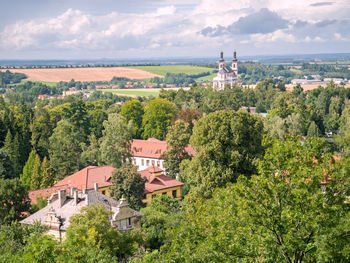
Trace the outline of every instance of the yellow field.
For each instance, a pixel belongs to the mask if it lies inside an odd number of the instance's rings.
[[[144,79],[156,77],[162,77],[162,76],[149,72],[139,69],[123,67],[93,67],[89,68],[66,68],[44,69],[9,69],[13,73],[22,73],[26,74],[28,78],[25,80],[36,81],[44,81],[51,82],[70,81],[72,78],[76,81],[110,81],[114,77],[123,77],[131,79]]]

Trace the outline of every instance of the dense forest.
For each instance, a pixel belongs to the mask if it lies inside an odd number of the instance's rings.
[[[38,91],[51,95],[60,93],[64,88],[26,83],[6,92],[0,99],[0,262],[116,262],[120,261],[145,262],[348,262],[350,258],[350,213],[348,197],[350,193],[350,89],[330,83],[327,87],[306,92],[299,86],[295,86],[292,92],[285,91],[284,83],[265,79],[253,89],[238,87],[217,91],[194,84],[190,90],[161,90],[159,97],[132,99],[94,91],[88,99],[76,94],[59,100],[37,100]],[[167,196],[157,197],[150,207],[144,207],[137,200],[143,198],[139,192],[131,193],[133,208],[142,209],[142,230],[121,234],[110,227],[99,227],[108,225],[108,213],[99,207],[89,208],[76,217],[67,232],[67,239],[61,243],[43,234],[45,230],[42,226],[22,226],[17,223],[25,214],[34,212],[46,202],[32,207],[28,201],[27,191],[51,186],[57,181],[89,165],[111,164],[118,169],[127,166],[130,155],[127,142],[134,138],[146,139],[154,137],[168,142],[169,148],[164,156],[168,174],[184,182],[184,200],[179,201]],[[198,153],[193,157],[186,155],[184,149],[190,143]],[[255,108],[257,114],[248,113]],[[133,174],[134,169],[124,170]],[[267,118],[258,113],[267,113]]]

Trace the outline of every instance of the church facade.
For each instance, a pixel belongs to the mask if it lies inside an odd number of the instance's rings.
[[[220,53],[220,55],[219,66],[217,75],[213,80],[213,89],[216,90],[223,90],[227,84],[231,87],[232,87],[237,80],[238,78],[238,68],[236,54],[236,50],[233,54],[233,58],[231,66],[226,66],[223,57],[223,52]]]

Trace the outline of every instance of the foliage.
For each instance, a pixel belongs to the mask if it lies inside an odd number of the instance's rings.
[[[137,210],[144,206],[142,200],[144,195],[145,185],[146,179],[142,178],[140,174],[137,171],[136,167],[131,164],[124,164],[123,166],[114,170],[112,176],[111,181],[113,184],[110,189],[111,195],[117,200],[121,199],[122,197],[126,198],[129,204],[132,208]]]
[[[49,154],[51,166],[55,175],[55,179],[61,179],[71,174],[80,168],[80,160],[81,148],[80,144],[81,140],[81,134],[77,132],[75,128],[72,124],[65,120],[61,120],[58,124],[49,140],[50,142]]]
[[[42,180],[41,167],[41,163],[40,158],[36,153],[33,165],[31,178],[30,187],[31,190],[35,190],[40,189],[41,184]]]
[[[163,156],[165,161],[164,166],[166,170],[168,175],[174,178],[179,174],[180,170],[180,163],[185,159],[190,159],[191,155],[186,151],[186,147],[188,146],[191,133],[189,126],[189,124],[183,121],[179,120],[174,123],[175,124],[169,127],[166,138],[167,146],[167,150]],[[194,155],[194,153],[191,154]]]
[[[145,111],[142,122],[143,126],[143,138],[146,139],[150,137],[154,137],[161,140],[165,139],[167,128],[170,124],[175,114],[176,110],[176,106],[172,103],[166,100],[158,98],[148,102],[145,107]]]
[[[301,143],[298,138],[293,138],[286,141],[273,141],[266,152],[265,160],[260,162],[259,169],[259,175],[253,176],[250,180],[242,175],[236,184],[232,184],[215,192],[212,199],[203,202],[198,200],[195,213],[188,212],[183,221],[178,227],[172,230],[171,242],[161,248],[161,252],[153,253],[152,258],[156,258],[160,261],[187,262],[307,262],[347,262],[350,256],[349,249],[349,205],[346,201],[349,194],[349,178],[347,174],[349,167],[333,160],[332,156],[322,154],[323,145],[320,140],[312,140]],[[324,193],[320,183],[324,178],[325,173],[331,175],[332,179],[328,180]]]
[[[128,121],[132,120],[134,125],[133,136],[135,138],[141,138],[142,130],[142,119],[144,112],[143,107],[140,101],[138,100],[133,99],[128,101],[122,106],[120,114],[121,115],[126,118],[127,122]]]
[[[16,177],[16,175],[14,171],[12,162],[8,153],[4,148],[1,148],[0,151],[0,178],[6,179],[8,178],[12,178]]]
[[[85,146],[87,145],[83,143],[82,145],[82,149],[83,151],[81,155],[81,162],[84,167],[91,165],[93,165],[94,166],[99,164],[100,156],[100,146],[98,141],[94,133],[93,133],[89,135],[89,146]]]
[[[104,121],[103,126],[104,126],[103,135],[100,139],[100,159],[101,163],[111,165],[116,168],[120,167],[124,162],[130,158],[130,141],[132,138],[133,126],[132,121],[128,123],[124,117],[116,113],[108,115],[108,120]]]
[[[52,186],[54,183],[54,179],[53,174],[51,169],[50,164],[47,158],[45,156],[42,162],[40,167],[41,175],[41,183],[40,188],[46,188]]]
[[[196,148],[196,154],[191,161],[186,163],[181,178],[191,185],[193,194],[208,198],[216,187],[223,187],[229,182],[235,182],[239,175],[243,174],[248,177],[256,172],[257,161],[262,155],[263,149],[261,145],[263,124],[261,119],[246,112],[220,111],[207,115],[195,123],[192,135],[190,139],[191,146]]]
[[[34,162],[36,154],[34,150],[32,150],[24,167],[23,170],[22,174],[20,176],[21,183],[28,189],[30,189],[31,181],[31,179],[33,171]]]
[[[20,182],[19,178],[11,179],[4,179],[0,178],[0,225],[6,224],[10,223],[15,220],[19,220],[23,215],[21,214],[24,212],[28,212],[30,207],[29,202],[28,195],[24,186]]]
[[[180,202],[177,200],[167,195],[158,195],[152,199],[151,205],[140,210],[143,215],[141,219],[142,225],[142,230],[145,235],[145,243],[147,248],[154,249],[158,249],[164,244],[171,241],[168,234],[167,235],[167,230],[176,227],[181,221],[183,217],[183,212],[180,211]]]

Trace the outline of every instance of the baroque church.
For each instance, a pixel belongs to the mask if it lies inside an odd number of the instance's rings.
[[[217,75],[213,80],[213,89],[216,90],[223,90],[225,87],[225,85],[230,85],[231,88],[238,79],[238,68],[237,64],[236,51],[234,51],[233,56],[232,64],[230,68],[230,66],[226,66],[223,57],[223,52],[220,53],[220,55],[219,66]]]

